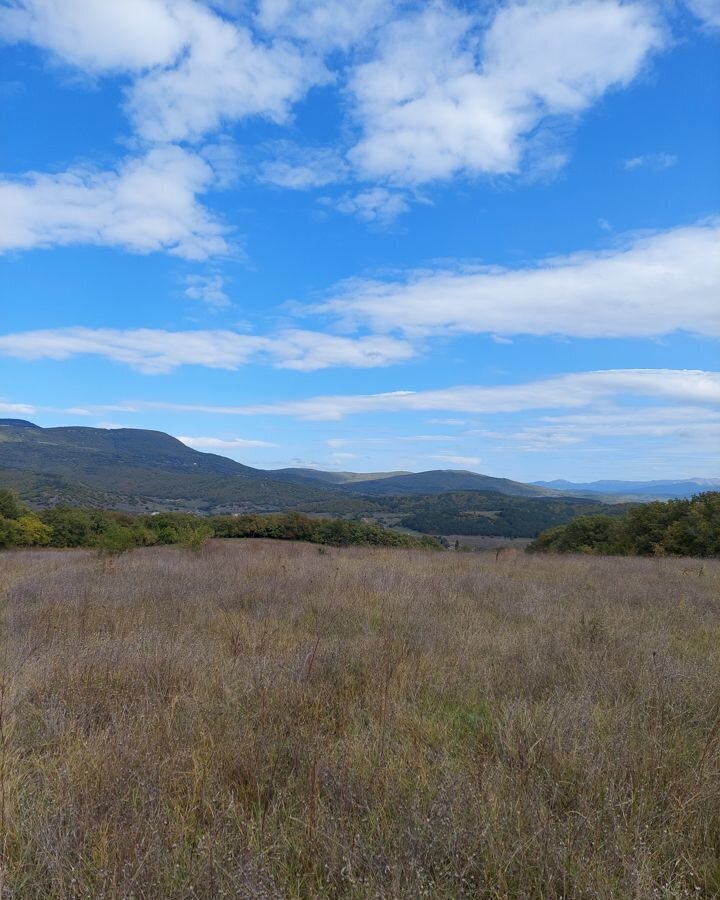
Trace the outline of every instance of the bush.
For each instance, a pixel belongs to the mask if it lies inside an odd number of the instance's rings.
[[[211,537],[236,538],[262,537],[340,546],[390,546],[439,549],[438,541],[428,537],[419,538],[360,521],[314,518],[295,512],[285,514],[203,517],[187,513],[165,513],[157,515],[137,515],[92,509],[60,507],[43,511],[40,515],[29,513],[9,491],[0,491],[0,507],[11,515],[0,516],[0,547],[49,545],[58,548],[93,547],[104,554],[117,555],[136,547],[157,544],[178,544],[190,550],[200,550]]]
[[[598,516],[581,516],[567,524],[543,532],[527,549],[533,551],[569,552],[614,555],[662,556],[666,555],[708,557],[720,555],[720,492],[707,492],[686,500],[648,503],[631,509],[622,517]]]

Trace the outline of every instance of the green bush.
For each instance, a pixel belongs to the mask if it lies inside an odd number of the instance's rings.
[[[720,492],[707,492],[689,499],[654,502],[632,508],[619,518],[601,515],[579,517],[567,524],[543,532],[528,548],[532,551],[568,552],[613,555],[661,556],[665,555],[707,557],[720,556]]]
[[[439,549],[438,541],[428,537],[419,538],[360,521],[315,518],[295,512],[284,514],[202,517],[188,513],[170,513],[140,515],[92,509],[61,507],[46,510],[37,515],[26,510],[10,491],[0,491],[0,508],[5,512],[0,517],[0,548],[19,546],[50,546],[58,548],[92,547],[109,556],[123,553],[135,547],[157,544],[177,544],[189,550],[200,550],[211,537],[236,538],[264,537],[285,540],[298,540],[338,546],[391,546]]]

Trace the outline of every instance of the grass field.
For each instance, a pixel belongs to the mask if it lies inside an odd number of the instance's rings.
[[[214,541],[198,554],[172,547],[147,549],[109,560],[89,551],[21,551],[0,555],[0,590],[4,594],[2,688],[0,692],[0,817],[3,899],[129,898],[439,898],[704,898],[720,896],[720,561],[532,556],[512,550],[500,554],[343,549],[259,541]]]

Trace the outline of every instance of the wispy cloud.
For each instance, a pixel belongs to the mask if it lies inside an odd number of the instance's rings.
[[[353,338],[299,330],[288,330],[268,337],[245,334],[227,330],[167,331],[151,329],[121,330],[78,328],[31,331],[0,336],[0,355],[24,359],[66,359],[81,355],[94,355],[128,365],[146,374],[165,373],[184,365],[196,365],[208,368],[233,370],[253,362],[269,362],[278,367],[303,371],[310,371],[336,366],[367,368],[402,362],[414,355],[412,345],[383,335]]]
[[[468,436],[502,442],[524,452],[543,452],[587,444],[597,445],[620,437],[625,440],[674,439],[684,442],[686,447],[698,450],[716,447],[720,438],[720,410],[699,406],[655,406],[635,406],[631,409],[617,407],[564,415],[543,416],[531,424],[502,432],[483,430],[467,432]]]
[[[623,164],[625,169],[631,170],[641,168],[646,168],[655,171],[661,171],[673,167],[678,164],[678,159],[676,155],[665,153],[655,153],[636,156],[625,160]]]
[[[258,175],[259,180],[280,187],[296,190],[305,190],[329,185],[342,180],[348,175],[349,167],[337,150],[328,148],[301,147],[287,141],[279,141],[265,147],[264,151],[271,157],[260,164]]]
[[[28,404],[20,403],[13,403],[0,399],[0,413],[6,416],[24,416],[33,415],[36,411],[36,407]]]
[[[466,456],[450,454],[436,454],[427,458],[458,466],[478,466],[481,462],[481,458],[474,456]]]
[[[199,450],[220,450],[228,452],[247,449],[258,448],[266,448],[277,447],[277,444],[257,439],[237,438],[226,439],[222,438],[197,436],[198,437],[186,436],[178,436],[178,440],[190,447]]]
[[[649,369],[611,369],[597,371],[570,373],[532,382],[502,385],[468,385],[421,391],[400,390],[376,394],[319,396],[305,399],[253,405],[226,405],[143,402],[102,407],[107,412],[137,412],[151,410],[249,416],[259,415],[284,416],[323,421],[337,421],[347,416],[368,413],[418,412],[439,411],[477,414],[510,413],[526,411],[582,409],[597,403],[614,401],[620,398],[644,398],[666,403],[720,407],[720,372],[696,370]]]
[[[711,30],[720,29],[720,0],[686,0],[688,6],[693,13],[703,24],[707,28]]]

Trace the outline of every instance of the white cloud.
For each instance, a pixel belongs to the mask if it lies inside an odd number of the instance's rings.
[[[140,134],[147,139],[160,142],[199,138],[204,132],[218,128],[223,122],[260,114],[280,123],[288,118],[290,105],[302,97],[312,84],[326,82],[330,76],[317,56],[311,52],[303,53],[289,41],[257,42],[248,28],[217,14],[205,4],[188,0],[14,0],[9,7],[0,7],[0,31],[5,41],[27,41],[45,48],[64,61],[92,74],[128,72],[136,78],[128,91],[128,110]]]
[[[404,194],[381,187],[377,187],[362,191],[354,195],[346,194],[338,200],[330,203],[341,212],[348,214],[355,215],[364,222],[373,222],[381,224],[386,224],[401,214],[408,210],[409,206]]]
[[[146,374],[166,373],[182,365],[197,365],[209,368],[234,370],[252,362],[268,360],[277,367],[305,371],[311,371],[334,366],[343,366],[364,368],[388,365],[408,360],[415,352],[407,343],[383,336],[371,336],[356,339],[299,330],[290,330],[268,337],[243,334],[228,330],[166,331],[150,329],[121,330],[77,328],[31,331],[0,336],[0,355],[24,359],[66,359],[80,355],[95,355],[130,366]]]
[[[192,299],[200,301],[212,308],[224,308],[232,305],[224,289],[224,278],[220,275],[188,275],[185,279],[186,287],[185,294]]]
[[[0,8],[0,33],[6,41],[27,41],[48,49],[66,62],[91,72],[134,71],[172,63],[187,43],[187,31],[177,13],[191,4],[169,0],[47,0],[10,0],[9,5]]]
[[[359,3],[355,0],[260,0],[257,21],[260,27],[267,31],[306,41],[314,46],[329,49],[335,47],[346,49],[361,39],[377,25],[386,19],[393,6],[392,0],[363,0]]]
[[[251,448],[267,448],[279,446],[276,444],[261,440],[240,438],[223,439],[214,437],[206,437],[178,436],[178,440],[190,447],[199,450],[221,450],[228,451],[241,450]]]
[[[350,84],[364,135],[350,156],[367,177],[386,177],[402,183],[417,183],[462,172],[505,174],[519,170],[530,133],[549,116],[578,114],[598,100],[608,89],[624,86],[634,79],[651,52],[664,44],[664,34],[649,3],[614,0],[537,0],[531,3],[513,2],[500,8],[482,38],[478,34],[479,20],[447,6],[432,4],[416,16],[397,20],[383,32],[378,58],[357,67]]]
[[[358,338],[349,338],[328,334],[299,330],[290,330],[273,339],[271,352],[277,360],[276,364],[285,368],[307,371],[335,366],[347,366],[361,368],[367,368],[390,365],[406,361],[416,355],[413,347],[406,342],[382,336],[370,336]]]
[[[26,416],[33,415],[36,411],[36,407],[26,404],[13,403],[2,400],[0,400],[0,413],[6,416]]]
[[[115,170],[101,171],[87,167],[78,167],[56,174],[29,173],[22,178],[0,180],[0,203],[3,213],[0,229],[0,251],[73,244],[92,244],[117,247],[137,253],[162,251],[189,259],[200,259],[227,252],[226,229],[197,201],[196,196],[209,189],[214,181],[213,169],[198,156],[177,146],[156,147],[143,157],[128,159]]]
[[[599,337],[652,337],[680,330],[720,338],[720,221],[713,221],[638,238],[624,246],[606,252],[582,253],[554,259],[526,268],[421,272],[402,282],[358,281],[348,282],[337,296],[318,308],[334,313],[351,322],[361,321],[380,331],[401,330],[409,334],[468,333],[552,335],[557,334],[586,338]]]
[[[696,406],[660,406],[642,407],[634,406],[630,409],[614,407],[579,414],[544,416],[535,424],[528,425],[519,430],[504,432],[472,431],[468,433],[505,442],[514,449],[526,451],[546,451],[619,437],[626,439],[676,439],[695,449],[706,446],[717,447],[720,439],[720,411]]]
[[[302,97],[311,85],[327,82],[329,74],[319,59],[310,53],[302,54],[297,47],[283,40],[268,45],[256,42],[248,29],[237,26],[194,4],[186,12],[189,37],[188,50],[175,67],[152,71],[134,83],[129,96],[128,109],[140,134],[147,139],[157,141],[197,140],[206,132],[216,129],[226,122],[252,116],[263,116],[280,123],[288,119],[291,105]]]
[[[304,190],[328,185],[341,180],[348,175],[348,165],[334,149],[299,147],[288,141],[279,141],[267,148],[276,158],[266,160],[260,165],[258,175],[260,181],[295,190]]]
[[[716,29],[720,28],[720,0],[686,0],[688,6],[696,17],[700,19],[707,28]]]
[[[335,422],[349,415],[378,412],[416,412],[441,411],[478,414],[511,413],[533,410],[578,409],[624,397],[650,398],[655,401],[713,406],[720,406],[720,372],[695,370],[647,369],[621,369],[571,373],[527,383],[491,386],[460,386],[419,392],[403,390],[377,394],[320,396],[307,399],[259,405],[231,406],[216,406],[204,404],[141,403],[130,406],[105,407],[106,411],[123,412],[153,409],[232,415],[277,415]]]
[[[675,166],[679,160],[676,155],[664,153],[645,154],[630,158],[624,161],[624,168],[630,170],[640,168],[648,168],[654,171],[660,171]]]

